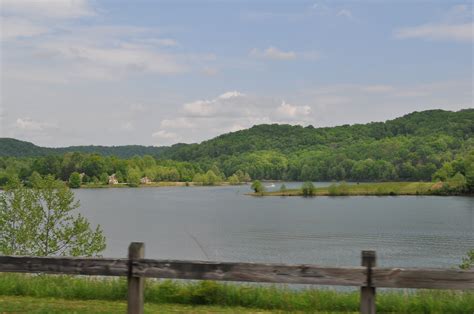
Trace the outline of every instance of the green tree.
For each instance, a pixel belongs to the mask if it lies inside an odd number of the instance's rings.
[[[250,182],[251,180],[250,175],[246,172],[243,171],[239,169],[239,170],[236,171],[235,174],[238,178],[239,182]]]
[[[254,191],[256,193],[263,193],[265,190],[265,188],[261,181],[257,180],[256,180],[252,183],[251,187]]]
[[[34,171],[29,178],[29,180],[30,186],[34,186],[39,184],[41,182],[42,178],[41,176],[38,172]]]
[[[462,258],[462,263],[458,266],[462,269],[470,269],[474,267],[474,249],[472,250],[470,250],[467,254],[467,256]]]
[[[229,177],[228,178],[228,182],[232,185],[238,185],[240,183],[239,178],[235,173],[234,175],[233,175]]]
[[[301,188],[301,189],[303,196],[313,196],[315,193],[315,187],[312,182],[308,181],[304,183],[303,184]]]
[[[46,176],[31,189],[24,187],[18,182],[9,186],[0,196],[0,253],[7,255],[24,255],[47,256],[59,255],[66,256],[94,256],[105,249],[105,238],[99,225],[93,230],[88,220],[79,214],[74,214],[73,211],[79,207],[79,203],[74,200],[74,194],[63,182],[55,180],[53,176]]]
[[[77,172],[74,172],[70,175],[69,180],[69,187],[72,188],[80,188],[82,181],[81,175]]]
[[[466,156],[464,164],[465,170],[466,188],[468,192],[473,193],[474,193],[474,150],[473,150]]]
[[[284,184],[283,183],[280,187],[280,192],[285,192],[287,189],[286,185]]]
[[[101,174],[99,178],[101,184],[108,184],[109,175],[108,174],[104,172],[104,173]]]
[[[221,178],[214,173],[214,171],[210,170],[203,174],[196,174],[193,180],[195,182],[201,183],[204,185],[214,185],[220,182],[221,182]]]
[[[467,191],[467,181],[465,177],[460,173],[458,172],[457,174],[452,177],[448,178],[444,184],[443,187],[444,192],[451,193],[463,193],[466,189]]]
[[[122,172],[121,171],[117,171],[115,174],[115,176],[117,180],[119,183],[123,183],[124,181],[124,176]]]
[[[141,175],[140,173],[137,169],[133,169],[133,168],[128,170],[127,180],[128,186],[133,187],[138,187],[140,184]]]

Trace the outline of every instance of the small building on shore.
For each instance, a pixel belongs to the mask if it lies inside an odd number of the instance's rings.
[[[119,183],[117,177],[116,179],[116,175],[114,174],[112,174],[112,175],[108,177],[108,184],[110,185],[114,185]]]
[[[151,184],[152,182],[152,180],[145,176],[146,177],[142,177],[140,180],[140,183],[143,184]]]

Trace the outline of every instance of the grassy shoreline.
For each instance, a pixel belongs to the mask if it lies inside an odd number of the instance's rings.
[[[411,195],[415,196],[424,195],[448,195],[441,193],[442,184],[439,182],[434,183],[432,182],[377,182],[375,183],[340,184],[338,185],[334,184],[326,187],[316,187],[313,192],[313,196],[382,196]],[[247,195],[256,196],[304,196],[302,189],[286,189],[277,191],[248,193]],[[451,195],[461,195],[459,194],[448,194]]]
[[[335,312],[357,312],[359,308],[359,291],[338,291],[326,289],[307,289],[295,290],[282,286],[237,284],[206,281],[197,281],[189,282],[165,280],[146,280],[145,301],[148,306],[156,304],[176,304],[190,306],[205,305],[237,310],[242,309],[257,309],[274,311]],[[52,298],[66,300],[89,300],[122,302],[126,300],[127,283],[125,279],[48,275],[0,274],[0,296],[10,296],[23,297],[27,300],[33,298]],[[470,313],[474,312],[474,291],[417,290],[390,290],[377,293],[377,312]]]
[[[228,182],[222,182],[211,185],[205,185],[199,182],[191,182],[169,181],[162,181],[160,182],[154,182],[146,184],[141,184],[136,187],[132,187],[125,183],[116,184],[112,185],[108,184],[82,184],[80,188],[83,189],[90,189],[113,188],[146,188],[167,187],[194,187],[213,186],[217,187],[218,186],[242,185],[244,185],[247,183],[231,184]]]

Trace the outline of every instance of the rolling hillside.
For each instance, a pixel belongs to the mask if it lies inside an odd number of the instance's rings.
[[[142,156],[147,155],[157,156],[166,148],[160,147],[135,145],[115,146],[73,146],[61,148],[53,148],[41,147],[28,142],[10,138],[0,138],[0,157],[36,157],[52,155],[62,155],[68,152],[95,153],[106,156],[116,156],[122,158],[130,158],[136,155]]]

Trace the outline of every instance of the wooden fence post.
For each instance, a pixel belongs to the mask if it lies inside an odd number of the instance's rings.
[[[144,310],[144,277],[136,277],[132,276],[133,272],[133,260],[144,258],[144,243],[140,242],[132,242],[129,247],[128,252],[129,265],[128,280],[128,314],[143,314]]]
[[[375,297],[376,299],[376,291],[372,284],[372,267],[376,266],[376,251],[362,251],[361,255],[362,259],[362,266],[367,267],[367,286],[361,287],[360,300],[360,312],[364,314],[375,314],[376,312]]]

